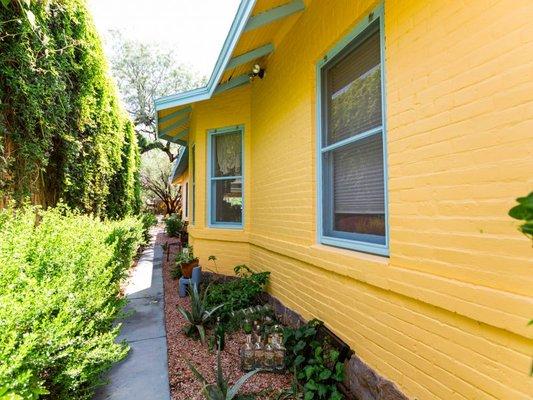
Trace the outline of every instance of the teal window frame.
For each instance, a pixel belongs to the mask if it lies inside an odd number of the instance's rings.
[[[208,228],[242,229],[244,225],[245,211],[245,195],[244,178],[245,174],[244,167],[245,162],[244,141],[244,133],[245,135],[244,125],[234,125],[234,126],[212,129],[207,131],[207,206],[207,214]],[[215,136],[234,133],[239,131],[241,135],[241,175],[220,177],[214,177],[213,151],[212,143]],[[222,179],[238,179],[241,178],[242,203],[241,218],[241,222],[226,222],[216,221],[216,204],[214,203],[215,197],[213,194],[213,182]]]
[[[384,14],[383,3],[377,7],[367,16],[329,52],[324,57],[316,66],[317,130],[317,227],[317,239],[319,243],[336,247],[344,248],[384,256],[389,256],[389,228],[387,176],[386,104],[385,89],[385,57],[384,52],[385,48],[384,37]],[[325,225],[329,221],[325,221],[324,212],[328,199],[324,198],[325,184],[323,160],[324,153],[378,134],[382,137],[384,176],[385,236],[385,244],[372,242],[374,235],[358,234],[343,234],[343,232],[335,231],[335,236],[325,234]],[[354,43],[373,24],[377,24],[380,36],[382,123],[380,127],[372,129],[328,146],[325,142],[324,137],[325,126],[323,116],[323,71],[336,56]]]

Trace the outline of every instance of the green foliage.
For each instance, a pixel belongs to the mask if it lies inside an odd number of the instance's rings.
[[[213,284],[209,293],[206,297],[206,302],[208,307],[212,307],[220,304],[224,305],[217,311],[216,315],[226,322],[230,320],[231,313],[250,306],[256,303],[258,295],[263,292],[264,288],[268,281],[270,272],[254,272],[245,265],[239,265],[234,268],[235,273],[239,279],[231,280],[223,283]]]
[[[519,230],[532,240],[533,238],[533,191],[526,196],[515,199],[519,204],[515,206],[509,211],[509,215],[513,218],[525,222],[519,226]]]
[[[201,342],[205,344],[205,327],[216,310],[224,305],[220,304],[208,310],[209,307],[206,306],[206,297],[209,291],[209,287],[205,289],[202,296],[200,293],[197,285],[191,284],[189,290],[191,307],[190,311],[178,305],[178,310],[185,318],[189,325],[185,328],[185,332],[189,335],[192,335],[194,329],[197,330]]]
[[[168,236],[173,237],[178,237],[182,230],[184,226],[184,223],[182,219],[176,214],[172,214],[166,218],[165,219],[165,229]]]
[[[157,223],[157,217],[151,212],[143,212],[140,217],[143,228],[143,236],[146,243],[150,240],[150,234],[149,232],[151,227],[155,226]]]
[[[304,399],[308,400],[315,399],[332,399],[337,400],[344,398],[337,388],[337,383],[342,382],[344,377],[344,365],[338,361],[339,353],[333,349],[329,349],[326,342],[318,340],[317,335],[319,326],[323,323],[317,320],[313,320],[297,329],[285,328],[284,333],[284,344],[287,350],[286,361],[288,368],[294,368],[298,380],[302,383]]]
[[[185,246],[181,252],[177,254],[175,261],[176,262],[175,266],[171,269],[171,276],[175,279],[179,279],[183,275],[181,267],[185,264],[188,264],[198,259],[194,255],[193,246]]]
[[[7,209],[0,212],[0,319],[2,327],[0,331],[0,391],[2,398],[36,399],[48,391],[46,398],[61,399],[89,399],[103,372],[126,355],[128,348],[123,344],[114,343],[120,329],[112,324],[125,302],[119,298],[120,284],[142,239],[141,221],[133,218],[112,222],[103,222],[94,217],[80,215],[61,207],[43,211],[27,207],[19,210]]]
[[[216,383],[210,384],[207,380],[194,366],[190,361],[186,360],[189,367],[197,379],[202,385],[202,393],[207,400],[228,400],[237,399],[237,393],[247,380],[261,370],[257,370],[251,371],[240,377],[233,386],[229,387],[228,379],[224,376],[221,364],[220,350],[217,355]]]
[[[139,166],[139,151],[133,127],[121,109],[114,87],[109,78],[101,44],[83,0],[51,0],[41,1],[4,1],[4,7],[0,7],[0,145],[12,149],[0,169],[8,169],[2,176],[4,194],[20,203],[30,195],[36,196],[36,200],[48,206],[55,205],[61,198],[71,207],[97,215],[118,218],[138,210],[140,205]]]

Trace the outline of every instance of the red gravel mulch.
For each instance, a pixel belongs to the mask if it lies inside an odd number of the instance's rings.
[[[174,264],[174,258],[178,250],[178,246],[171,246],[170,257],[167,263],[165,254],[163,260],[163,270],[165,305],[165,320],[167,337],[169,382],[172,400],[185,400],[204,399],[200,392],[201,387],[188,367],[185,358],[189,360],[206,378],[210,382],[215,382],[216,351],[209,352],[207,345],[203,345],[197,340],[188,337],[181,331],[187,323],[177,309],[178,305],[189,307],[189,298],[178,298],[178,281],[171,278],[170,271]],[[252,394],[263,393],[256,399],[274,399],[281,389],[290,387],[292,376],[288,374],[258,373],[250,379],[240,390],[240,394]],[[244,374],[240,369],[239,350],[245,341],[245,334],[241,331],[227,335],[225,348],[221,355],[221,362],[224,374],[232,384]],[[156,246],[167,242],[176,243],[176,238],[170,238],[163,233],[159,233],[156,238]]]

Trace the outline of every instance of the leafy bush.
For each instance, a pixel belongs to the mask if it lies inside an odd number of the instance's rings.
[[[175,237],[179,236],[179,235],[182,230],[184,226],[184,223],[180,217],[176,214],[171,214],[170,216],[165,219],[165,227],[167,235],[171,237]]]
[[[207,307],[213,307],[222,304],[224,305],[217,311],[216,315],[226,322],[230,319],[231,313],[240,310],[256,303],[258,295],[263,292],[264,288],[268,281],[270,272],[254,272],[245,265],[239,265],[233,269],[238,278],[223,283],[213,284],[206,298]]]
[[[8,173],[2,174],[0,186],[5,195],[20,202],[32,194],[45,204],[54,205],[61,198],[71,207],[98,215],[116,218],[138,211],[140,204],[139,166],[140,160],[138,145],[133,127],[121,106],[114,85],[109,76],[102,46],[85,1],[79,0],[18,1],[2,0],[0,7],[0,143],[11,150],[1,162],[0,169]]]
[[[119,328],[112,324],[125,302],[119,298],[120,282],[131,263],[138,246],[142,241],[142,227],[139,219],[129,218],[122,221],[104,222],[90,216],[82,216],[61,207],[44,211],[29,207],[19,210],[7,209],[0,212],[0,317],[0,393],[9,398],[35,399],[48,390],[47,398],[60,399],[90,399],[94,388],[99,384],[101,374],[126,355],[128,346],[115,343]]]
[[[157,218],[153,213],[149,212],[143,212],[141,215],[141,220],[143,228],[143,236],[146,243],[150,240],[150,236],[149,232],[151,227],[156,225],[157,223]]]
[[[317,336],[318,328],[323,322],[317,320],[313,320],[297,329],[285,328],[284,333],[284,344],[287,350],[286,357],[286,363],[288,367],[294,369],[298,380],[302,383],[303,387],[304,399],[308,400],[315,399],[328,399],[339,400],[344,398],[337,388],[337,383],[343,382],[344,374],[344,364],[338,361],[339,351],[330,348],[324,340],[319,340]]]

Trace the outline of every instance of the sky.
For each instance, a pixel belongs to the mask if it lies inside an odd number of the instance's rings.
[[[109,42],[108,30],[119,30],[126,38],[160,45],[166,49],[173,49],[176,56],[176,62],[185,64],[190,66],[201,75],[210,76],[219,53],[230,27],[239,4],[239,0],[87,0],[97,28],[105,43],[105,48],[108,58],[112,47]]]

